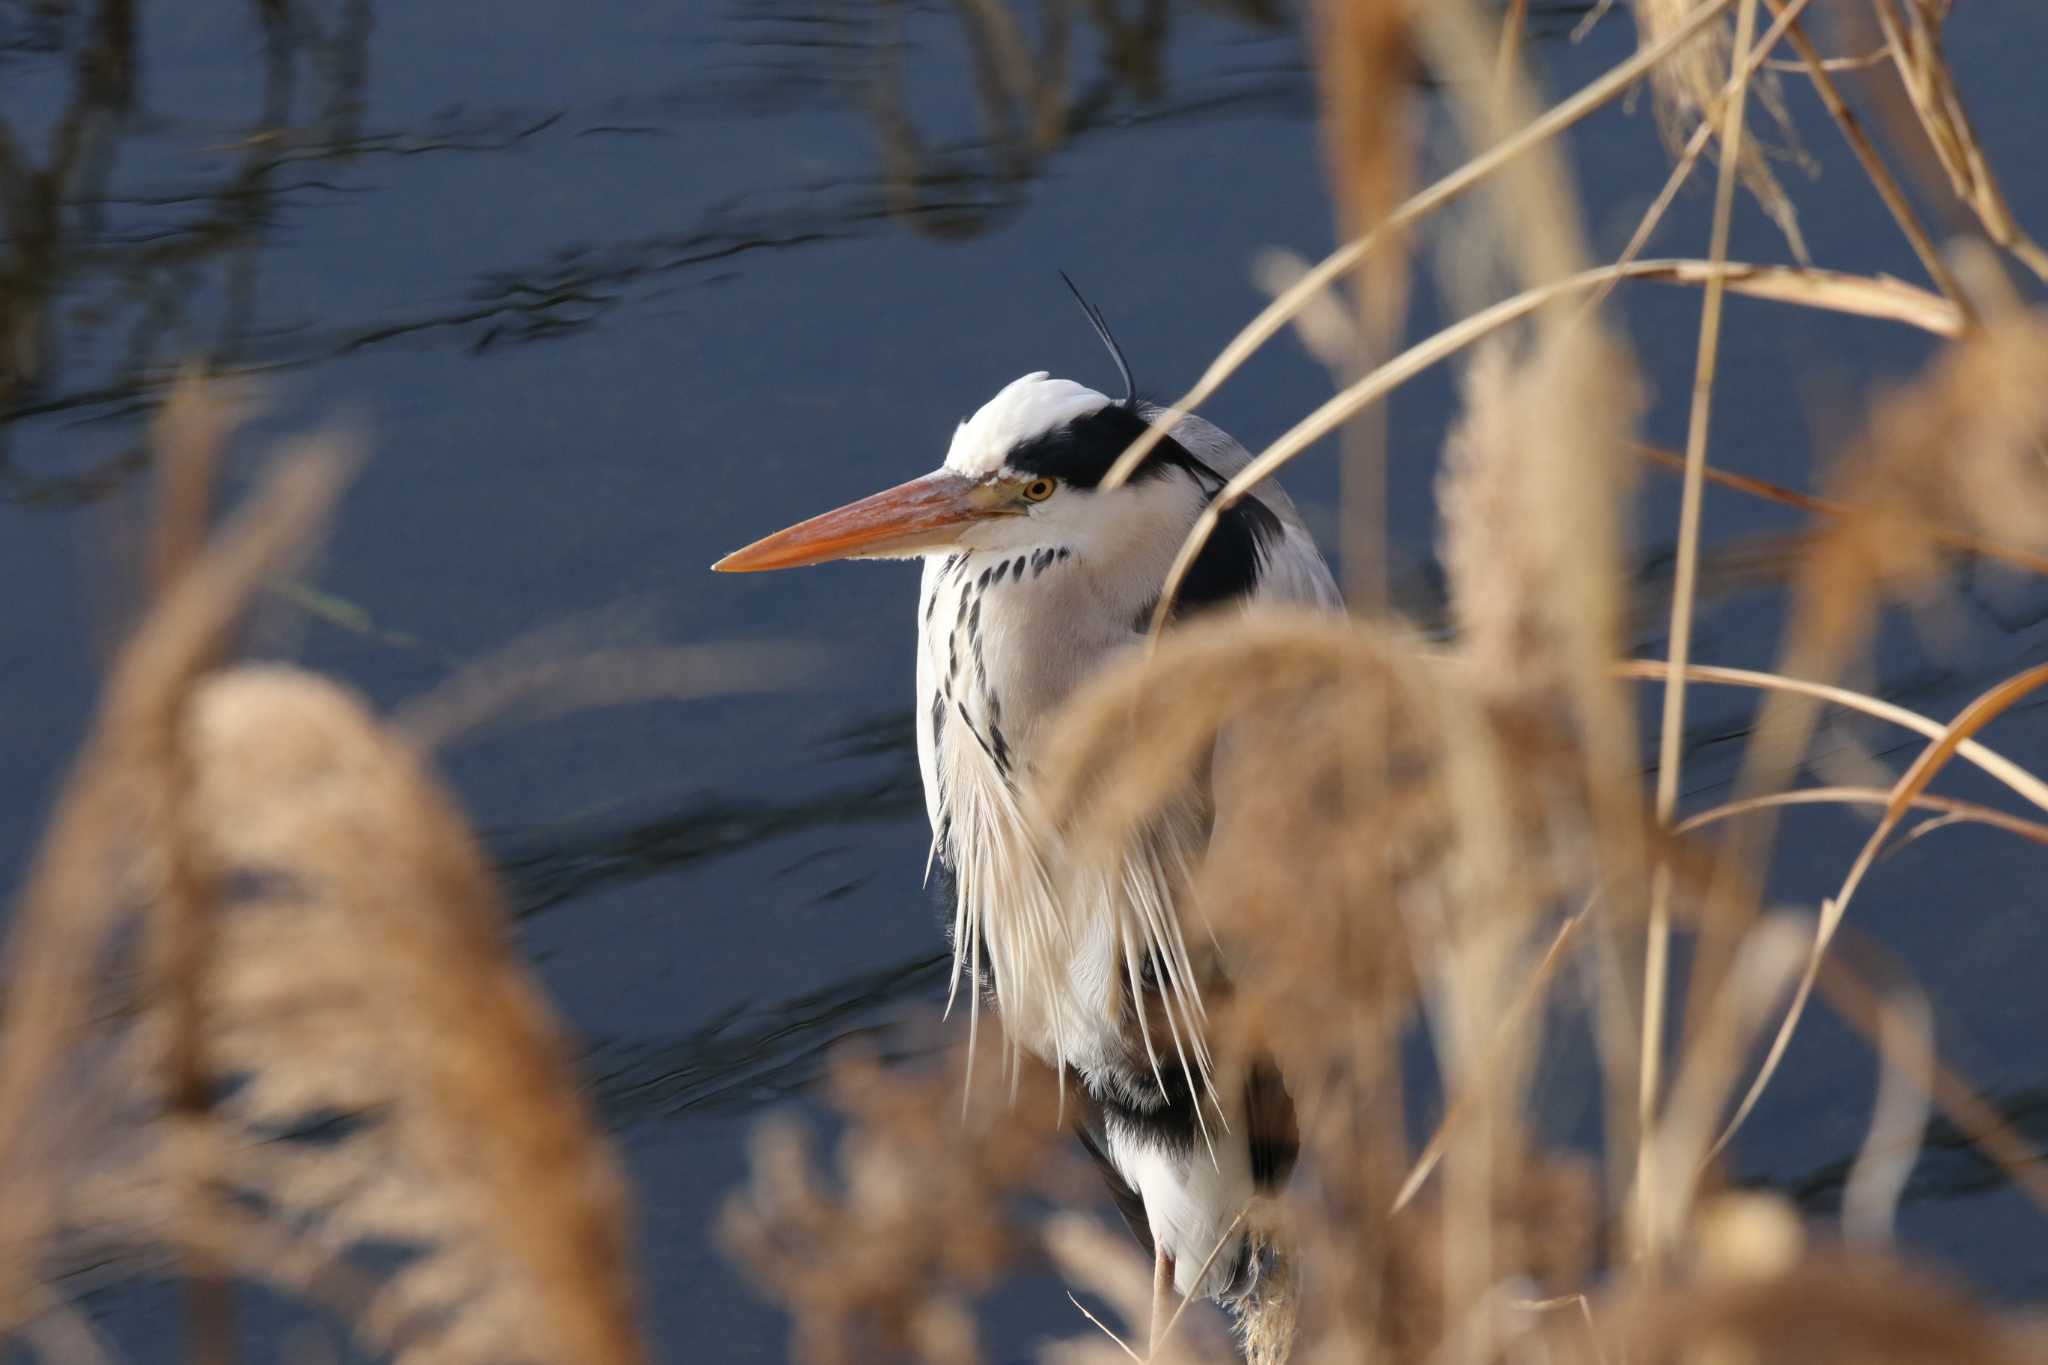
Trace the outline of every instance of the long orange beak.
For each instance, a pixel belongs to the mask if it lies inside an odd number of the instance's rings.
[[[1002,491],[943,469],[813,518],[752,543],[712,565],[718,572],[753,572],[812,565],[835,560],[868,557],[907,557],[951,544],[958,529],[978,521],[1007,514],[1009,504]]]

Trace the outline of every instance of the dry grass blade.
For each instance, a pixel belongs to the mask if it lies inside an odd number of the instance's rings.
[[[1673,833],[1687,833],[1755,810],[1809,804],[1891,806],[1893,793],[1888,789],[1848,787],[1817,787],[1764,795],[1728,802],[1691,815],[1675,824]],[[1923,823],[1899,841],[1901,845],[1934,829],[1954,823],[1970,823],[1990,826],[2037,843],[2048,844],[2048,823],[2026,820],[1977,803],[1921,793],[1910,800],[1911,808],[1941,812],[1940,818]]]
[[[1636,1210],[1645,1220],[1636,1233],[1661,1256],[1674,1250],[1689,1216],[1728,1086],[1776,1001],[1797,979],[1807,936],[1798,917],[1782,913],[1760,919],[1741,940],[1734,962],[1690,1041],[1656,1126],[1644,1143],[1656,1149],[1653,1158],[1638,1165],[1639,1172],[1664,1184],[1657,1192],[1638,1194]]]
[[[1919,987],[1906,982],[1889,990],[1880,1026],[1880,1077],[1871,1122],[1843,1189],[1841,1218],[1846,1236],[1871,1246],[1890,1242],[1897,1206],[1918,1157],[1929,1108],[1935,1057],[1935,1023],[1931,1001]]]
[[[1128,1324],[1146,1323],[1156,1310],[1150,1267],[1126,1239],[1079,1214],[1061,1213],[1047,1220],[1042,1236],[1052,1263],[1066,1283],[1083,1285],[1103,1299]],[[1148,1349],[1141,1356],[1084,1307],[1081,1311],[1125,1355],[1149,1365],[1222,1365],[1236,1357],[1218,1331],[1213,1307],[1190,1299],[1179,1299],[1170,1317],[1158,1322]],[[1094,1365],[1112,1358],[1104,1343],[1085,1339],[1050,1343],[1040,1351],[1040,1359],[1052,1365]],[[1191,1313],[1190,1331],[1174,1336],[1184,1314]]]
[[[1803,492],[1773,482],[1709,466],[1702,471],[1708,482],[1786,506],[1829,517],[1866,515],[1866,509],[1847,506],[1834,500]],[[1991,540],[1944,525],[1924,522],[1923,532],[1948,549],[1998,562],[2033,574],[2048,576],[2048,556]],[[1682,472],[1685,463],[1682,455],[1639,443],[1634,450],[1661,470]]]
[[[1499,101],[1512,73],[1518,64],[1527,26],[1527,0],[1509,0],[1501,21],[1501,33],[1494,75],[1494,98]]]
[[[1984,154],[1940,46],[1939,27],[1942,12],[1927,0],[1904,0],[1909,19],[1902,22],[1893,0],[1873,0],[1872,6],[1909,101],[1956,195],[1972,208],[1988,235],[2043,280],[2048,282],[2048,253],[2019,226]]]
[[[1706,665],[1689,665],[1688,680],[1789,693],[1846,707],[1938,740],[1946,729],[1941,723],[1916,712],[1854,690],[1771,673]],[[1956,752],[2044,810],[2048,810],[2048,785],[2019,765],[1973,740],[1964,740]],[[1670,671],[1663,660],[1626,660],[1616,666],[1623,676],[1652,681],[1662,680]]]
[[[1674,818],[1679,790],[1687,665],[1690,657],[1708,436],[1718,357],[1724,286],[1718,277],[1709,281],[1703,294],[1688,429],[1667,654],[1671,670],[1663,696],[1655,798],[1657,819],[1668,826]],[[1643,1131],[1650,1131],[1660,1099],[1669,967],[1671,877],[1668,869],[1659,865],[1652,888],[1644,952],[1643,1016],[1639,1066],[1638,1119]],[[1757,0],[1742,0],[1733,41],[1737,75],[1734,90],[1724,102],[1721,164],[1710,238],[1710,260],[1717,266],[1726,260],[1736,174],[1743,162],[1748,60],[1754,32]],[[1639,1252],[1655,1257],[1660,1240],[1651,1232],[1660,1223],[1651,1202],[1658,1190],[1658,1174],[1651,1166],[1659,1145],[1646,1141],[1638,1147]],[[1638,0],[1639,22],[1662,9],[1659,4]]]
[[[1090,1324],[1094,1326],[1122,1352],[1123,1356],[1139,1365],[1145,1365],[1144,1359],[1107,1325],[1081,1302],[1073,1293],[1069,1292],[1067,1296],[1070,1302]]]
[[[1827,110],[1932,281],[1958,307],[1968,308],[1965,296],[1894,175],[1862,129],[1861,124],[1836,87],[1830,72],[1839,67],[1823,58],[1797,22],[1798,4],[1787,5],[1784,0],[1765,0],[1781,23],[1789,26],[1789,39]]]
[[[1939,336],[1954,338],[1963,335],[1969,319],[1957,306],[1942,297],[1886,276],[1863,276],[1821,269],[1729,264],[1718,266],[1706,261],[1678,260],[1666,262],[1648,262],[1619,272],[1622,276],[1666,283],[1703,286],[1718,275],[1728,290],[1745,296],[1909,325]]]
[[[2042,547],[2048,493],[2039,455],[2048,436],[2048,392],[2038,379],[2048,364],[2048,321],[2016,309],[1989,313],[1961,342],[1942,353],[1920,381],[1880,401],[1834,481],[1839,503],[1869,510],[1837,521],[1818,538],[1796,582],[1781,674],[1826,679],[1844,668],[1872,630],[1881,596],[1925,588],[1942,564],[1940,546],[1923,528],[1933,523],[2017,545]],[[1776,688],[1765,701],[1746,752],[1737,790],[1739,798],[1788,789],[1806,750],[1819,710],[1815,694]],[[1725,875],[1763,863],[1775,829],[1767,816],[1736,826],[1719,854]],[[1745,912],[1735,909],[1713,921],[1702,941],[1700,969],[1712,976],[1726,955],[1715,925],[1741,923]],[[2015,786],[2036,800],[2042,784],[2024,776]]]
[[[1543,999],[1570,944],[1588,913],[1584,910],[1563,923],[1509,1010],[1502,1017],[1495,1045],[1485,1067],[1491,1071],[1504,1062],[1511,1033]],[[1448,1134],[1469,1103],[1467,1095],[1454,1096],[1394,1199],[1390,1212],[1398,1213],[1414,1199],[1442,1158]]]
[[[1171,615],[1180,586],[1224,512],[1289,461],[1351,417],[1424,370],[1506,326],[1562,298],[1620,278],[1699,286],[1718,281],[1734,292],[1817,309],[1886,318],[1948,335],[1961,330],[1960,313],[1938,296],[1894,280],[1821,271],[1680,259],[1597,267],[1521,293],[1467,317],[1407,349],[1326,402],[1267,447],[1225,484],[1194,524],[1166,578],[1150,627],[1155,639]],[[1148,438],[1142,438],[1130,449],[1140,451]],[[1163,421],[1153,431],[1170,429]]]
[[[1706,0],[1666,37],[1631,57],[1499,143],[1410,198],[1372,231],[1334,251],[1265,308],[1224,347],[1194,386],[1173,403],[1163,418],[1124,453],[1105,478],[1104,488],[1118,488],[1172,430],[1180,414],[1190,413],[1215,392],[1227,378],[1298,313],[1395,235],[1486,179],[1514,159],[1626,92],[1636,80],[1736,1]]]
[[[1792,29],[1811,0],[1792,0],[1791,5],[1775,5],[1778,12],[1772,28],[1753,46],[1746,60],[1731,73],[1727,82],[1703,111],[1693,132],[1679,151],[1664,185],[1645,212],[1615,263],[1624,264],[1633,261],[1647,244],[1725,116],[1725,110],[1739,88],[1743,90],[1786,31]],[[1585,305],[1586,311],[1595,311],[1605,300],[1614,286],[1612,282],[1595,292]]]
[[[1679,129],[1711,108],[1733,71],[1738,92],[1732,102],[1738,109],[1745,104],[1747,91],[1753,86],[1782,129],[1790,132],[1790,122],[1776,89],[1775,77],[1760,70],[1749,43],[1755,32],[1753,7],[1739,7],[1736,29],[1732,37],[1724,27],[1714,27],[1653,68],[1651,76],[1661,126],[1670,145],[1679,145]],[[1784,235],[1795,258],[1804,265],[1810,260],[1792,204],[1753,141],[1746,139],[1746,120],[1739,111],[1732,119],[1726,116],[1718,131],[1721,161],[1747,186]],[[1681,0],[1633,0],[1633,8],[1642,43],[1653,44],[1686,18],[1689,11]]]
[[[2002,1114],[1936,1054],[1930,1061],[1931,1091],[1936,1108],[1964,1135],[1974,1149],[1984,1154],[2010,1183],[2043,1211],[2048,1213],[2048,1166],[2041,1151],[2020,1134]],[[1881,1058],[1888,1055],[1889,1040],[1884,1027],[1885,1001],[1869,984],[1834,957],[1824,960],[1818,988],[1839,1016],[1864,1036]]]
[[[1936,775],[1967,739],[2017,702],[2048,683],[2048,665],[2042,665],[2004,681],[1974,700],[1917,759],[1895,786],[1883,817],[1864,845],[1836,895],[1823,903],[1808,961],[1784,1018],[1752,1083],[1723,1132],[1708,1153],[1709,1157],[1723,1149],[1751,1112],[1777,1070],[1817,980],[1821,963],[1859,884],[1886,839]]]

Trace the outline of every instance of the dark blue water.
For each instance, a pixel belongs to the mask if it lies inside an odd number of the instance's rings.
[[[136,1],[126,61],[96,60],[125,7],[0,1],[0,167],[10,211],[0,263],[0,578],[12,585],[0,655],[0,864],[17,873],[86,714],[132,528],[142,418],[166,374],[190,356],[257,378],[265,409],[237,441],[239,482],[274,438],[336,420],[366,434],[374,451],[297,603],[271,611],[276,646],[393,707],[524,632],[579,616],[588,642],[807,642],[828,660],[809,689],[629,708],[496,733],[448,754],[448,769],[508,871],[530,956],[589,1051],[588,1071],[638,1182],[649,1327],[665,1359],[779,1357],[784,1331],[719,1256],[706,1232],[762,1114],[802,1098],[828,1044],[939,1000],[938,936],[919,884],[926,838],[908,726],[914,571],[882,564],[718,580],[704,566],[748,538],[936,465],[954,423],[1017,373],[1045,367],[1105,386],[1113,374],[1054,275],[1065,267],[1102,303],[1151,393],[1177,393],[1260,302],[1248,265],[1269,244],[1318,255],[1332,243],[1298,14],[1160,0],[1132,6],[1112,40],[1094,11],[1072,13],[1062,139],[1034,148],[1031,110],[978,92],[960,11],[941,5],[501,3],[480,19],[459,7],[325,0],[275,20],[232,0]],[[1920,841],[1880,867],[1851,920],[1912,967],[1936,998],[1947,1056],[2046,1137],[2036,848],[1965,828]],[[1914,332],[1732,299],[1713,457],[1729,468],[1805,487],[1875,385],[1916,370],[1931,350]],[[1738,1169],[1828,1199],[1828,1173],[1861,1139],[1874,1075],[1864,1047],[1817,1010],[1737,1148]],[[2038,1213],[1963,1152],[1930,1154],[1901,1214],[1910,1242],[1992,1293],[2048,1296]],[[1939,640],[1888,639],[1884,690],[1937,716],[2044,652],[2048,589],[1980,574],[1982,590],[1941,613]],[[2020,219],[2048,231],[2048,182],[2035,175],[2042,14],[1958,8],[1948,44]],[[1917,268],[1807,91],[1787,90],[1820,179],[1784,167],[1820,264],[1918,279]],[[1435,453],[1452,408],[1452,377],[1432,374],[1393,403],[1392,554],[1404,602],[1429,611]],[[1597,254],[1617,251],[1669,165],[1645,111],[1608,110],[1572,136]],[[1681,445],[1698,296],[1644,286],[1617,297],[1656,392],[1648,436]],[[1283,339],[1217,398],[1210,415],[1256,447],[1329,393],[1328,375]],[[1774,892],[1789,904],[1831,893],[1867,827],[1819,810],[1792,815]],[[1576,11],[1537,6],[1535,56],[1553,93],[1572,89],[1631,49],[1625,18],[1568,45]],[[1767,663],[1780,617],[1774,595],[1752,589],[1711,599],[1695,653],[1712,662]],[[1722,795],[1750,699],[1695,691],[1688,800]],[[1642,525],[1644,645],[1656,648],[1677,484],[1648,473]],[[1706,526],[1717,559],[1794,521],[1749,500],[1710,493]],[[1053,1288],[1006,1300],[997,1339],[1013,1355],[1075,1319]],[[2048,729],[2033,708],[2003,719],[1988,738],[2036,770],[2048,767]],[[97,1301],[117,1339],[147,1341],[160,1299],[146,1289]],[[1684,195],[1654,254],[1702,254],[1710,196]],[[1289,477],[1321,533],[1334,526],[1334,476],[1323,452]],[[1782,260],[1774,229],[1743,203],[1733,254]],[[1420,269],[1411,335],[1440,325],[1438,288]],[[1564,1088],[1553,1121],[1582,1125],[1591,1096]],[[1864,731],[1897,764],[1898,735]],[[1046,14],[1019,12],[1034,43]]]

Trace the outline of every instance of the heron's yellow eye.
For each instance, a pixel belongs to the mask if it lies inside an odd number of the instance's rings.
[[[1040,477],[1025,485],[1021,492],[1021,496],[1025,501],[1035,503],[1044,501],[1052,495],[1057,486],[1056,481],[1049,477]]]

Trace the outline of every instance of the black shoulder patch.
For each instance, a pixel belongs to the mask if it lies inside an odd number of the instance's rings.
[[[1269,546],[1283,534],[1277,516],[1255,497],[1248,496],[1223,512],[1184,580],[1174,604],[1176,615],[1185,616],[1219,604],[1248,597],[1257,586]]]

